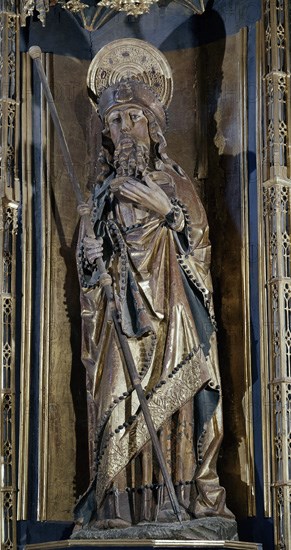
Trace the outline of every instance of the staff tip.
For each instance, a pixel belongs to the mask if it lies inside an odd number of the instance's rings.
[[[181,528],[182,526],[183,528],[182,515],[180,511],[177,515]]]
[[[42,52],[40,47],[36,45],[34,45],[30,47],[28,52],[31,58],[34,59],[40,58]]]

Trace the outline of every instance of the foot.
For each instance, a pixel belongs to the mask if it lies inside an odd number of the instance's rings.
[[[168,502],[163,504],[159,511],[156,519],[157,523],[168,523],[177,522],[179,521],[177,516],[174,512],[172,507],[170,503],[169,504]],[[181,517],[182,521],[187,521],[191,519],[191,517],[184,507],[180,505]]]

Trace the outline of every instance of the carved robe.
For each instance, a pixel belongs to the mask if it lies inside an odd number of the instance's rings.
[[[216,472],[216,460],[222,437],[221,395],[212,304],[212,289],[210,271],[210,249],[206,214],[190,180],[171,167],[164,167],[167,183],[163,188],[182,213],[181,227],[176,227],[174,221],[127,202],[120,202],[112,193],[107,181],[92,193],[92,219],[97,234],[103,236],[105,264],[112,278],[115,303],[119,314],[122,330],[127,337],[148,400],[148,404],[181,506],[197,517],[208,515],[232,516],[225,506],[225,491],[219,484]],[[143,520],[153,521],[167,503],[167,492],[153,452],[147,429],[136,394],[132,389],[124,360],[118,343],[104,291],[98,284],[98,270],[88,264],[83,254],[82,243],[85,228],[81,224],[78,248],[78,261],[81,291],[81,307],[83,327],[82,359],[87,372],[89,424],[89,437],[92,448],[92,484],[76,508],[76,518],[85,524],[94,518],[101,519],[114,515],[136,523]]]

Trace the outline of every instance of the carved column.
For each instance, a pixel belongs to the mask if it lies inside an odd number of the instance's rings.
[[[15,423],[15,285],[17,210],[19,199],[19,186],[17,176],[17,152],[18,134],[17,130],[18,106],[18,88],[17,84],[18,64],[18,19],[14,0],[1,0],[0,5],[0,138],[1,142],[0,175],[0,251],[1,258],[0,283],[0,345],[1,361],[0,365],[1,403],[0,415],[1,419],[0,430],[1,471],[0,482],[0,510],[1,524],[0,531],[0,548],[6,550],[16,548],[16,502]]]
[[[262,195],[263,207],[262,239],[264,260],[261,281],[263,293],[266,342],[263,342],[269,351],[265,355],[264,378],[263,382],[266,401],[263,405],[265,412],[265,418],[270,418],[269,433],[272,461],[267,492],[271,497],[275,530],[275,545],[277,549],[288,549],[291,539],[290,513],[291,469],[291,276],[290,253],[291,197],[290,162],[291,123],[290,116],[290,63],[288,13],[288,0],[265,0],[263,4],[264,14],[264,36],[262,44],[265,65],[263,71],[263,107],[262,111],[263,127]]]

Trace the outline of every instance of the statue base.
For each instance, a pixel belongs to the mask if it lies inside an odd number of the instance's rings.
[[[39,544],[30,544],[25,546],[25,550],[60,550],[74,548],[74,550],[90,550],[97,547],[100,550],[105,550],[109,548],[117,550],[128,548],[132,550],[138,550],[142,548],[145,550],[151,550],[158,548],[161,550],[171,550],[174,548],[181,549],[198,548],[201,550],[219,550],[223,548],[230,550],[263,550],[262,544],[236,541],[199,541],[163,540],[131,540],[125,539],[117,541],[112,539],[104,541],[92,540],[83,541],[71,540],[55,542],[50,542]]]
[[[220,517],[195,519],[190,521],[184,521],[182,525],[176,522],[172,523],[150,523],[133,526],[123,529],[113,529],[101,530],[93,527],[76,531],[72,534],[70,540],[55,542],[48,542],[40,544],[27,544],[25,550],[59,550],[73,548],[77,550],[82,550],[94,548],[102,549],[113,548],[117,550],[125,548],[150,550],[157,548],[165,550],[195,548],[211,550],[217,550],[223,548],[230,550],[262,550],[262,544],[243,542],[238,541],[236,521]]]
[[[150,522],[132,526],[120,529],[116,528],[112,529],[100,529],[92,527],[88,529],[83,529],[73,532],[70,539],[77,540],[91,539],[98,540],[118,540],[122,539],[139,540],[185,540],[212,540],[238,540],[236,521],[220,517],[205,517],[205,518],[183,521],[182,525],[177,522],[166,523]]]

